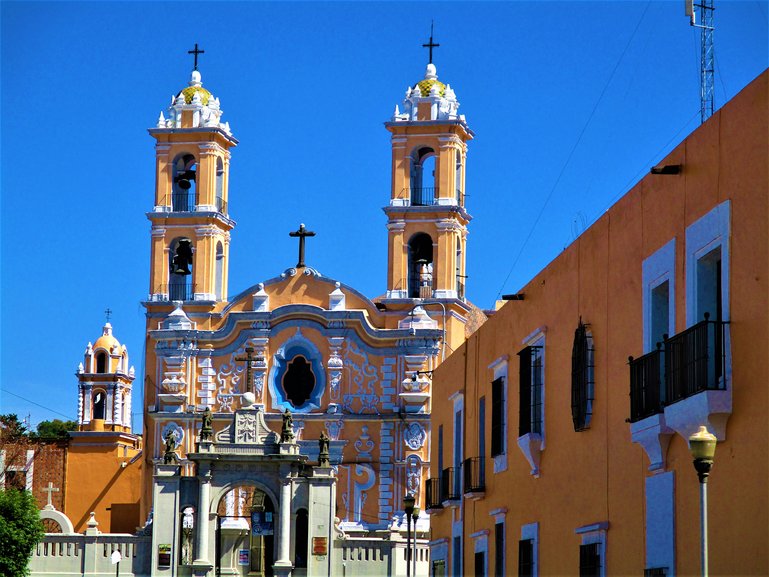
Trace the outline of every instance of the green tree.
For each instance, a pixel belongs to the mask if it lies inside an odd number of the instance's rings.
[[[0,575],[7,577],[23,577],[28,575],[28,567],[30,558],[34,548],[44,535],[44,530],[39,515],[34,498],[30,492],[11,489],[0,491],[0,551]]]
[[[69,420],[65,421],[57,419],[50,421],[43,421],[38,424],[36,432],[31,436],[36,439],[67,439],[69,436],[69,431],[76,431],[78,427],[77,422]]]
[[[9,442],[14,442],[27,437],[28,432],[24,423],[18,419],[17,414],[2,414],[0,417],[0,441]]]

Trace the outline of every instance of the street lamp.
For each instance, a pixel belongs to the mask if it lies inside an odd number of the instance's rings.
[[[417,573],[416,567],[417,563],[417,521],[419,517],[420,511],[419,507],[414,507],[411,515],[413,520],[414,526],[413,551],[413,576],[416,577]]]
[[[415,498],[413,494],[407,494],[404,498],[404,510],[407,520],[407,546],[406,561],[407,577],[410,577],[411,573],[411,524],[412,518],[415,508]],[[416,540],[416,531],[415,533],[415,542]]]
[[[703,577],[708,577],[708,539],[707,516],[707,479],[714,461],[717,438],[709,432],[705,426],[700,426],[699,430],[689,438],[689,446],[693,459],[694,466],[698,475],[700,487],[701,555],[701,568]]]

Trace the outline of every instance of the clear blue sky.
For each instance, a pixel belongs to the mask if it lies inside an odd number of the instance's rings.
[[[374,297],[385,291],[386,231],[382,207],[388,202],[390,170],[389,134],[383,127],[407,89],[423,77],[430,21],[435,18],[436,63],[440,80],[451,83],[477,139],[471,143],[467,168],[467,207],[473,216],[468,243],[468,297],[481,307],[491,308],[498,294],[516,291],[648,171],[650,167],[699,124],[699,32],[689,27],[682,2],[635,2],[381,3],[133,2],[1,2],[2,57],[2,331],[0,411],[31,415],[32,425],[44,419],[77,417],[75,371],[88,341],[97,339],[109,306],[117,338],[128,346],[141,389],[144,319],[141,301],[148,293],[149,221],[153,195],[153,140],[146,131],[190,77],[191,59],[186,53],[197,41],[205,51],[200,64],[204,85],[218,97],[239,144],[231,162],[230,213],[238,223],[231,243],[230,288],[233,295],[296,264],[296,242],[286,234],[303,222],[318,235],[307,243],[307,264]],[[720,106],[768,66],[767,1],[716,1],[716,106]],[[141,412],[141,392],[135,392],[134,408]]]

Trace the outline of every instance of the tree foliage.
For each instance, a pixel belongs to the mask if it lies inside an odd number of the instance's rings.
[[[49,440],[50,439],[67,439],[69,436],[69,431],[76,431],[78,427],[77,422],[69,420],[65,421],[57,419],[50,421],[43,421],[38,424],[36,432],[31,435],[32,438],[37,439]]]
[[[20,420],[16,414],[2,414],[0,417],[0,441],[7,442],[15,442],[27,437],[28,432],[24,423]]]
[[[0,575],[7,577],[23,577],[28,575],[28,564],[35,545],[42,539],[44,532],[34,498],[30,492],[11,489],[0,491],[0,544]]]

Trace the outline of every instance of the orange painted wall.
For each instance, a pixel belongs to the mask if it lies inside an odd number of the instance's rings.
[[[726,440],[719,444],[709,486],[710,574],[733,575],[769,575],[769,520],[766,504],[769,487],[766,412],[769,401],[769,302],[769,130],[769,72],[765,72],[670,153],[660,164],[683,164],[680,176],[648,175],[558,257],[521,289],[526,300],[508,302],[434,372],[432,448],[437,449],[437,426],[444,425],[444,467],[451,466],[453,406],[448,397],[457,390],[465,393],[465,457],[477,456],[477,398],[486,396],[486,494],[476,502],[464,500],[464,569],[469,575],[473,566],[473,533],[489,529],[489,572],[494,572],[494,508],[507,507],[506,575],[517,574],[517,541],[523,524],[539,522],[539,572],[543,575],[577,574],[579,563],[580,526],[607,520],[607,575],[642,574],[645,564],[645,481],[649,461],[642,447],[630,441],[628,356],[643,354],[642,262],[671,239],[676,238],[676,333],[686,329],[686,228],[725,200],[731,201],[730,269],[729,273],[733,411],[728,421]],[[534,478],[518,446],[518,356],[526,337],[538,328],[545,328],[545,447],[541,457],[541,477]],[[698,484],[685,439],[675,434],[667,452],[667,471],[675,471],[675,548],[677,575],[699,574],[699,515]],[[574,432],[571,415],[571,349],[579,318],[590,324],[595,346],[595,397],[591,427],[586,432]],[[509,354],[508,415],[508,470],[494,476],[489,458],[492,372],[487,366],[501,356]],[[451,523],[457,511],[444,510],[432,516],[432,539],[451,538]],[[438,477],[437,454],[431,455],[431,477]]]
[[[94,512],[101,532],[134,533],[137,527],[143,525],[145,520],[140,513],[140,499],[143,468],[143,459],[139,456],[141,451],[124,444],[118,445],[114,436],[109,443],[101,434],[99,439],[79,437],[72,440],[67,457],[67,489],[64,507],[65,514],[71,519],[76,532],[84,532],[90,512]]]

